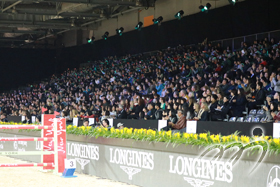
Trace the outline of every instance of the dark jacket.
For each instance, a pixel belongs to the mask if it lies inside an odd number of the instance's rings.
[[[247,102],[246,97],[244,96],[237,96],[236,99],[236,103],[232,104],[232,108],[231,108],[233,112],[233,116],[242,116],[242,112],[245,111],[245,106]]]
[[[200,120],[198,121],[208,121],[208,112],[206,111],[204,111],[201,116]]]
[[[127,119],[127,113],[124,109],[117,115],[117,119]]]
[[[142,111],[143,107],[138,105],[137,105],[133,107],[132,112],[133,114],[134,112],[136,116],[139,117],[139,113]]]
[[[259,105],[264,103],[265,97],[265,93],[263,89],[256,91],[255,100],[256,98],[256,103],[259,104]]]
[[[5,118],[0,121],[2,122],[8,122],[7,118]]]
[[[157,110],[156,110],[154,115],[156,120],[158,120],[162,119],[162,114],[163,110],[161,109]]]
[[[148,111],[147,115],[147,119],[155,119],[155,111],[157,111],[153,108],[152,110]]]
[[[221,108],[221,115],[224,119],[228,113],[230,109],[230,105],[229,102],[228,102],[224,103],[224,104]]]
[[[210,107],[210,113],[215,113],[215,109],[217,108],[218,104],[217,100],[216,102],[211,104]]]

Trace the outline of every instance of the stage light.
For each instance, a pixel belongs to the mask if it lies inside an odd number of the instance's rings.
[[[175,18],[177,18],[179,20],[183,17],[184,13],[184,11],[182,10],[180,11],[179,12],[175,14]]]
[[[109,35],[109,32],[106,31],[102,37],[104,40],[107,40]]]
[[[203,12],[207,13],[210,8],[211,8],[211,4],[209,3],[207,3],[206,6],[200,5],[199,8],[201,11],[202,12]]]
[[[143,24],[144,23],[140,22],[136,25],[135,29],[139,31],[140,31],[143,25]]]
[[[208,4],[207,2],[206,7],[208,11],[211,7],[211,4],[209,3]]]
[[[116,29],[116,31],[117,35],[122,36],[124,29],[122,26],[120,29]]]
[[[235,3],[238,1],[236,0],[228,0],[230,4],[235,5]]]
[[[93,43],[95,39],[96,38],[92,36],[91,40],[90,38],[87,38],[87,43],[89,44],[93,44]]]
[[[162,22],[163,18],[162,16],[158,17],[157,19],[153,19],[154,24],[158,24]]]

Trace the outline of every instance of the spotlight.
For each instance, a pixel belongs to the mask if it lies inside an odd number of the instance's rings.
[[[158,17],[157,19],[153,19],[154,24],[158,24],[162,22],[163,18],[162,16]]]
[[[180,11],[179,12],[175,14],[175,18],[177,18],[179,20],[183,17],[184,13],[184,11],[182,10]]]
[[[143,24],[144,23],[140,22],[136,25],[135,29],[139,31],[140,31],[143,25]]]
[[[117,35],[122,36],[124,29],[122,26],[120,29],[116,29],[116,31]]]
[[[235,3],[238,1],[236,0],[228,0],[230,4],[235,5]]]
[[[202,12],[203,12],[207,13],[210,8],[211,8],[211,4],[209,3],[207,3],[206,6],[200,5],[199,8],[201,11]]]
[[[92,36],[91,40],[90,38],[87,38],[87,43],[89,44],[93,44],[93,43],[95,39],[96,38]]]
[[[107,40],[109,35],[109,32],[106,31],[102,37],[104,40]]]
[[[204,8],[204,9],[209,10],[211,8],[211,4],[209,3],[207,3],[205,7]]]

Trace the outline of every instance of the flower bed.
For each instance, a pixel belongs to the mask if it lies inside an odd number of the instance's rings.
[[[106,128],[99,128],[85,127],[83,126],[79,127],[68,125],[66,131],[67,134],[81,135],[93,137],[97,138],[99,137],[110,138],[133,139],[137,141],[162,142],[169,144],[173,144],[174,146],[182,144],[189,145],[206,146],[204,147],[211,146],[212,148],[217,147],[232,147],[237,146],[241,148],[251,148],[252,152],[257,151],[262,149],[267,151],[271,154],[278,154],[280,151],[280,139],[273,138],[269,136],[256,136],[252,137],[244,136],[238,136],[238,133],[226,136],[216,135],[208,133],[194,134],[182,133],[172,133],[172,131],[156,131],[154,130],[125,128],[120,130],[118,129],[112,128],[109,130]],[[29,124],[9,123],[5,123],[1,122],[0,124],[11,125],[27,125]],[[36,130],[25,130],[28,131],[38,131]]]

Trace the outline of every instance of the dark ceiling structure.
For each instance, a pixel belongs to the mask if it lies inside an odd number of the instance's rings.
[[[154,7],[155,0],[8,0],[4,1],[0,1],[0,47],[17,47],[32,46],[32,44],[47,44],[49,40],[54,40],[58,35],[71,30],[80,29],[88,29],[86,30],[94,29],[94,24],[103,20],[112,18],[140,8],[150,7]]]

